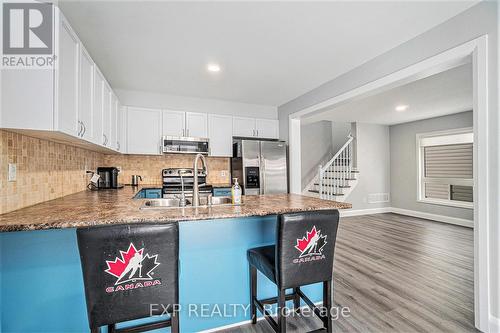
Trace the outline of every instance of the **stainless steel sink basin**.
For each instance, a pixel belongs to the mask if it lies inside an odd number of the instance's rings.
[[[165,198],[161,199],[151,199],[145,200],[143,205],[139,209],[158,209],[181,208],[187,208],[192,207],[192,203],[188,198],[184,207],[180,206],[181,200],[177,198]],[[229,197],[212,197],[208,203],[209,197],[200,197],[200,207],[207,208],[205,207],[226,206],[237,206],[232,204],[232,199]]]
[[[176,208],[180,207],[180,199],[168,198],[170,199],[152,199],[146,200],[141,208]]]
[[[212,205],[225,205],[232,204],[232,199],[229,197],[212,197],[211,201]]]

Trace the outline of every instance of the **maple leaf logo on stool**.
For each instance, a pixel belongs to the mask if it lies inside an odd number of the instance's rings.
[[[295,247],[300,253],[299,258],[310,256],[318,256],[322,255],[323,249],[327,242],[326,241],[327,235],[321,235],[321,231],[316,229],[316,225],[312,227],[311,231],[306,232],[306,236],[301,238],[302,239],[297,239],[297,243]]]
[[[117,278],[115,285],[126,283],[132,281],[142,280],[141,281],[153,280],[152,274],[155,268],[161,264],[157,260],[158,255],[153,255],[145,254],[144,248],[137,250],[133,243],[130,243],[128,250],[125,252],[120,250],[121,259],[117,257],[114,261],[106,261],[107,267],[108,267],[105,272]]]

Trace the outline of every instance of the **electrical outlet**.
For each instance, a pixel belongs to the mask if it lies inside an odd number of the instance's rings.
[[[120,173],[122,171],[122,167],[120,166],[115,167],[117,168]]]
[[[227,175],[227,170],[221,170],[220,173],[221,178],[222,177],[226,177]]]
[[[15,163],[9,163],[8,166],[8,181],[11,182],[16,181],[17,167]]]

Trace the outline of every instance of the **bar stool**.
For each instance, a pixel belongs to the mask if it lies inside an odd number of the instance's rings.
[[[108,326],[108,332],[141,332],[170,326],[172,332],[179,332],[178,303],[179,286],[178,281],[179,245],[178,223],[160,224],[137,223],[139,224],[117,225],[77,229],[77,237],[82,267],[89,324],[91,332],[98,333],[101,326]],[[170,319],[118,329],[114,324],[161,314],[169,314]]]
[[[256,314],[257,308],[276,332],[286,332],[286,318],[283,314],[286,301],[293,300],[295,311],[299,310],[301,298],[322,321],[326,332],[332,332],[332,318],[331,309],[333,305],[333,270],[334,252],[339,219],[339,213],[337,209],[305,212],[278,215],[276,238],[276,245],[267,246],[249,249],[247,253],[250,271],[250,287],[252,324],[256,323]],[[278,297],[260,300],[257,299],[257,269],[278,286]],[[322,311],[301,291],[300,286],[323,282],[323,307],[328,311]],[[270,313],[265,309],[265,305],[277,303],[277,322],[272,318]],[[286,295],[286,289],[293,289],[292,293]]]

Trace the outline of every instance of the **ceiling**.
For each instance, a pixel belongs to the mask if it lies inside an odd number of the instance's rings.
[[[59,5],[113,88],[155,92],[204,98],[213,98],[248,103],[278,106],[334,78],[441,23],[470,7],[478,1],[421,1],[314,2],[188,2],[144,1],[60,1]],[[206,67],[211,61],[220,64],[222,70],[216,74],[207,72]]]
[[[472,109],[473,98],[472,65],[468,64],[457,67],[402,86],[331,109],[303,120],[305,123],[309,123],[324,120],[339,122],[358,122],[391,125],[467,111]],[[402,112],[395,111],[397,105],[407,105],[408,109]]]

